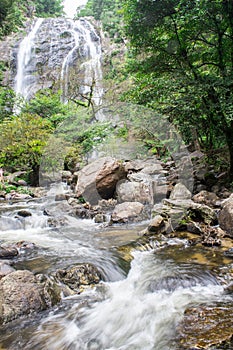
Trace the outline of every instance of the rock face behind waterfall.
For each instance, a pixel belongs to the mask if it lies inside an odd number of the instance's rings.
[[[101,51],[100,38],[92,25],[85,19],[74,21],[70,19],[62,18],[48,18],[43,20],[37,19],[32,25],[28,34],[28,38],[34,27],[34,36],[27,42],[27,37],[25,37],[26,41],[25,46],[27,53],[21,52],[21,59],[18,52],[23,50],[22,45],[22,38],[15,46],[12,53],[11,63],[13,79],[12,80],[12,85],[17,86],[17,76],[22,76],[25,81],[25,86],[22,86],[17,92],[27,99],[32,97],[35,92],[42,88],[48,88],[52,87],[56,89],[62,88],[63,92],[69,88],[72,88],[72,79],[76,82],[75,86],[79,85],[79,92],[84,93],[89,91],[87,86],[92,83],[87,81],[86,75],[92,73],[91,79],[96,81],[102,78],[100,70]],[[91,64],[93,69],[87,68],[87,61]],[[24,71],[19,75],[19,68]]]

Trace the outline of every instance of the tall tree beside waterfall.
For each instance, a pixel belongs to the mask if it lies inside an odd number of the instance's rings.
[[[149,106],[169,115],[170,119],[180,127],[188,142],[195,137],[203,148],[212,150],[224,144],[228,146],[230,157],[230,167],[229,171],[231,180],[233,180],[233,48],[233,2],[229,0],[156,0],[126,0],[124,8],[124,12],[127,34],[130,39],[134,54],[129,62],[130,70],[134,76],[135,86],[128,94],[127,98],[135,102]]]

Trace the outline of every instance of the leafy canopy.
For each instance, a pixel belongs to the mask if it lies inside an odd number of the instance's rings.
[[[35,15],[38,17],[52,17],[59,16],[63,14],[63,9],[62,0],[34,0],[36,1],[28,0],[1,0],[0,13],[0,38],[18,30],[18,28],[22,27],[24,23],[26,18],[31,18]]]
[[[231,162],[231,174],[233,175],[233,42],[233,2],[228,0],[197,0],[193,1],[183,0],[126,0],[124,8],[126,27],[126,32],[131,41],[132,55],[129,61],[129,70],[134,77],[134,88],[127,94],[126,98],[138,103],[152,107],[165,114],[180,128],[189,142],[197,140],[205,149],[212,149],[225,144],[229,147]]]
[[[28,171],[35,168],[39,165],[44,146],[45,146],[52,129],[51,123],[48,121],[38,116],[27,113],[25,113],[10,119],[6,119],[1,123],[0,136],[0,165],[4,167],[5,170],[12,171],[23,170]]]
[[[120,42],[122,41],[123,32],[123,28],[122,24],[123,18],[122,6],[123,2],[122,0],[88,0],[88,1],[84,9],[83,9],[77,13],[77,17],[89,16],[93,16],[96,20],[100,20],[103,26],[103,29],[111,36],[109,37],[115,38],[115,41]]]

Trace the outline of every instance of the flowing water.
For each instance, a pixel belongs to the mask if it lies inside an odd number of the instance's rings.
[[[80,66],[81,72],[77,74],[80,86],[80,91],[81,96],[87,96],[91,93],[91,89],[93,89],[93,93],[92,100],[98,107],[101,103],[103,94],[102,81],[102,71],[101,62],[102,58],[100,38],[92,25],[85,19],[81,19],[78,21],[67,20],[71,25],[70,31],[74,37],[75,43],[72,49],[68,53],[63,62],[61,72],[61,88],[63,92],[63,101],[67,102],[69,94],[69,89],[70,75],[75,72],[69,73],[73,63],[77,57],[77,52],[81,47],[82,53],[82,60],[83,62]]]
[[[91,262],[103,272],[104,280],[97,287],[81,294],[63,298],[62,304],[48,311],[42,312],[37,316],[19,320],[3,327],[1,331],[1,344],[3,349],[50,350],[83,350],[87,349],[106,350],[178,350],[175,338],[177,325],[187,307],[207,302],[217,302],[229,299],[210,268],[211,262],[207,265],[198,264],[185,257],[190,250],[186,239],[166,239],[163,247],[152,241],[147,249],[139,244],[134,243],[133,258],[131,263],[121,254],[119,249],[134,241],[142,227],[138,225],[123,227],[105,228],[89,220],[81,220],[64,213],[64,202],[54,202],[54,193],[50,192],[45,198],[26,202],[1,204],[0,237],[1,242],[15,242],[25,240],[35,243],[37,248],[28,253],[21,252],[20,256],[14,259],[14,266],[18,269],[28,269],[36,273],[44,273],[49,274],[59,268],[64,268],[79,262]],[[48,226],[48,217],[44,211],[52,213],[57,218],[64,218],[66,225],[54,228]],[[27,209],[33,215],[26,218],[20,218],[16,213],[22,209]],[[179,261],[178,257],[184,257]]]
[[[104,280],[94,289],[88,290],[81,294],[63,298],[62,303],[48,311],[42,312],[37,315],[15,321],[1,328],[0,348],[12,350],[129,350],[179,350],[176,340],[176,326],[182,318],[187,307],[208,302],[223,302],[229,299],[212,271],[211,260],[217,257],[206,257],[205,264],[196,263],[195,257],[200,251],[195,251],[193,255],[186,239],[164,239],[162,245],[154,239],[146,248],[136,241],[138,234],[142,229],[141,225],[130,225],[122,227],[105,228],[89,220],[78,219],[68,213],[66,203],[55,201],[56,190],[52,190],[43,198],[14,203],[0,203],[0,243],[26,241],[36,244],[33,250],[21,250],[20,255],[13,260],[13,266],[17,269],[28,269],[35,273],[50,274],[60,268],[65,268],[77,263],[93,263],[102,273]],[[100,38],[90,23],[84,19],[75,22],[70,19],[38,19],[31,31],[19,46],[15,92],[27,99],[43,85],[39,81],[44,72],[45,61],[48,67],[57,69],[63,93],[63,101],[67,99],[75,60],[80,59],[79,73],[81,70],[79,93],[86,96],[90,95],[93,86],[93,100],[98,107],[101,103],[103,92],[102,84],[101,55]],[[20,209],[27,209],[32,215],[25,218],[18,215]],[[126,256],[130,244],[134,247],[131,262]],[[50,214],[58,224],[53,227],[49,226]],[[39,66],[41,70],[41,77],[37,70]]]
[[[35,23],[28,35],[22,40],[19,46],[17,57],[17,74],[15,80],[15,90],[16,94],[22,96],[27,100],[30,95],[31,91],[30,91],[35,83],[36,79],[31,70],[30,61],[33,55],[35,55],[35,41],[37,33],[40,27],[43,22],[43,18],[38,18]]]
[[[102,78],[102,50],[100,37],[92,24],[83,18],[75,21],[67,18],[39,18],[35,22],[27,36],[20,42],[17,54],[17,71],[14,88],[17,95],[25,100],[32,98],[36,92],[42,88],[51,87],[57,84],[61,89],[63,102],[67,102],[69,98],[77,99],[86,102],[90,97],[96,106],[101,105],[103,95]]]

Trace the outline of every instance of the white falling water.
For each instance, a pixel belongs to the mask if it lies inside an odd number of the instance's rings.
[[[35,41],[36,35],[43,21],[43,18],[38,18],[34,26],[27,36],[21,42],[19,47],[17,59],[17,74],[15,80],[15,91],[17,96],[21,96],[26,100],[28,99],[31,91],[31,87],[33,82],[35,78],[27,69],[29,65],[32,54],[35,49]]]
[[[39,18],[28,35],[20,42],[17,58],[17,71],[14,89],[18,97],[22,97],[25,101],[29,100],[40,88],[46,86],[50,87],[55,83],[60,81],[63,102],[67,103],[70,97],[89,103],[91,101],[94,106],[101,106],[103,94],[102,79],[102,69],[101,65],[102,57],[101,41],[99,36],[93,26],[84,18],[75,21],[66,18],[46,19]],[[20,112],[20,107],[15,106],[15,113]],[[100,120],[101,113],[96,113]],[[37,69],[40,68],[40,73]]]
[[[83,19],[84,27],[83,25],[84,30],[83,34],[86,45],[85,46],[86,51],[89,55],[90,59],[83,63],[82,65],[85,71],[84,86],[84,93],[90,93],[90,88],[94,80],[94,89],[93,100],[96,106],[101,105],[102,101],[103,92],[102,83],[102,74],[101,61],[102,57],[101,52],[101,46],[99,40],[99,36],[97,43],[91,37],[92,33],[96,34],[93,27],[90,23]]]
[[[102,83],[102,79],[101,58],[102,60],[100,39],[96,32],[94,28],[89,22],[84,19],[79,19],[81,20],[75,22],[70,20],[71,25],[72,23],[72,28],[71,32],[75,40],[75,44],[64,59],[62,66],[61,75],[61,88],[63,92],[63,101],[67,103],[68,97],[68,87],[70,78],[69,75],[70,68],[76,58],[76,54],[78,49],[82,47],[83,54],[82,60],[84,61],[80,66],[80,68],[83,72],[79,78],[79,89],[80,95],[89,97],[92,88],[93,92],[92,100],[96,106],[100,106],[102,102],[103,90]]]
[[[61,73],[61,86],[63,102],[67,103],[68,101],[68,93],[69,73],[69,69],[71,64],[74,60],[74,54],[76,50],[79,46],[80,40],[80,36],[79,31],[75,30],[74,23],[72,20],[69,20],[70,23],[72,27],[71,32],[75,40],[75,42],[74,46],[68,53],[64,59],[62,66]]]

